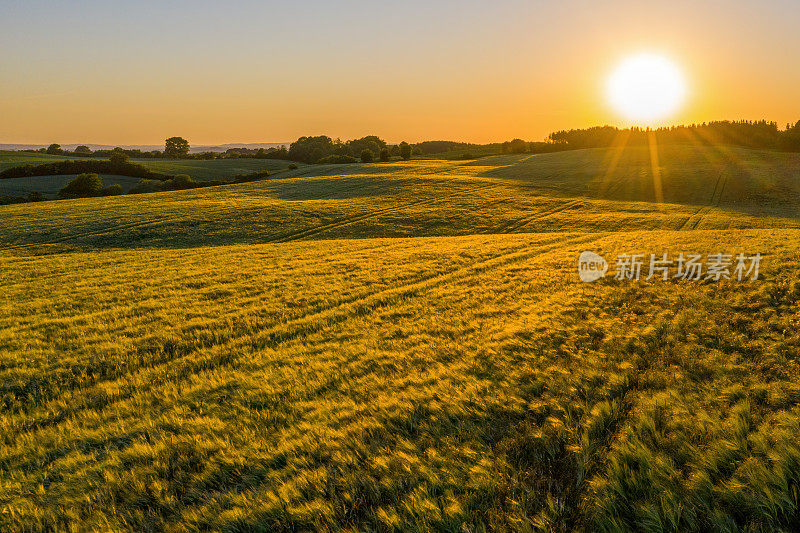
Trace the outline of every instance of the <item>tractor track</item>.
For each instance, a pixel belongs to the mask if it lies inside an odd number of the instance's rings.
[[[489,229],[484,232],[494,234],[501,233],[512,233],[517,230],[536,220],[564,211],[585,201],[584,199],[579,199],[554,207],[544,209],[510,222],[503,224],[493,229]]]
[[[168,381],[184,382],[200,372],[232,364],[243,355],[244,351],[269,349],[323,330],[330,326],[346,322],[353,318],[369,315],[376,310],[410,297],[414,297],[449,282],[464,282],[487,271],[560,249],[567,245],[577,244],[597,239],[597,235],[580,235],[553,243],[549,242],[532,250],[527,244],[485,259],[444,272],[425,276],[394,287],[355,296],[273,326],[268,326],[254,338],[231,337],[219,344],[205,345],[190,345],[182,349],[177,349],[149,366],[133,367],[131,371],[81,384],[80,396],[88,396],[92,399],[84,403],[71,401],[76,407],[18,425],[14,428],[16,434],[56,425],[84,408],[103,409]],[[147,383],[147,387],[140,387],[122,382],[118,392],[111,397],[94,394],[97,386],[128,379],[137,373],[140,382]],[[55,399],[50,397],[48,402],[38,406],[46,412],[52,413],[47,404]]]
[[[703,206],[698,209],[691,215],[685,219],[678,229],[680,231],[689,231],[697,229],[703,218],[713,209],[719,206],[728,178],[727,174],[722,170],[718,176],[708,205]]]
[[[303,229],[277,236],[266,241],[272,243],[284,243],[299,240],[322,233],[329,230],[370,219],[375,217],[409,208],[423,206],[436,203],[445,199],[473,193],[485,191],[501,187],[501,184],[490,183],[468,190],[450,193],[430,198],[414,201],[399,205],[392,206],[353,216],[340,218],[319,226]]]

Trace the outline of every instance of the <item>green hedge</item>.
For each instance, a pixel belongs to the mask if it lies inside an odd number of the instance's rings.
[[[146,179],[155,179],[164,181],[172,178],[174,176],[153,172],[139,164],[127,162],[113,162],[106,160],[67,160],[37,165],[25,165],[8,168],[0,173],[0,179],[38,176],[82,174],[86,173],[107,174],[135,177]]]

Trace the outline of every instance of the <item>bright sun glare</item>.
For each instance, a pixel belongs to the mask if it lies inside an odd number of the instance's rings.
[[[663,56],[650,53],[643,53],[624,59],[610,75],[607,82],[607,97],[612,107],[625,118],[636,124],[646,125],[653,121],[667,117],[677,111],[684,101],[687,92],[686,85],[682,72],[673,62]]]

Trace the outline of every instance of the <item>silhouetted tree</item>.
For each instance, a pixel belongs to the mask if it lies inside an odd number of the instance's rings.
[[[373,162],[374,158],[374,155],[372,151],[368,149],[364,149],[360,154],[360,158],[363,163],[369,163]]]
[[[347,143],[342,142],[339,138],[333,141],[333,154],[342,156],[353,157],[356,153],[351,146]]]
[[[518,154],[527,152],[528,148],[528,143],[527,143],[521,139],[515,139],[511,141],[507,141],[502,144],[502,149],[503,153],[509,153]]]
[[[63,150],[62,150],[60,145],[55,143],[53,143],[46,149],[46,153],[52,155],[58,155],[63,154]]]
[[[583,129],[564,130],[551,133],[548,138],[553,143],[565,145],[571,149],[606,147],[624,138],[626,145],[647,145],[651,136],[655,135],[658,144],[728,144],[757,149],[792,149],[792,127],[781,132],[776,122],[760,121],[718,121],[706,123],[647,129],[636,128],[620,129],[609,126],[595,127]],[[800,145],[796,145],[796,149],[800,149]]]
[[[411,156],[412,152],[412,147],[406,142],[404,141],[399,144],[399,153],[401,158],[405,160],[409,160]]]
[[[188,154],[190,146],[188,141],[181,137],[172,137],[165,140],[165,147],[164,154],[169,157],[182,157]]]
[[[334,155],[336,146],[330,137],[322,135],[323,136],[305,137],[301,137],[296,141],[290,145],[288,152],[289,159],[309,163],[314,163],[327,156]]]
[[[381,150],[387,147],[387,143],[375,135],[371,135],[359,139],[349,140],[346,144],[350,149],[353,154],[359,154],[365,150],[370,150],[374,155],[379,154]]]
[[[381,162],[388,162],[390,159],[390,152],[388,148],[384,148],[380,151],[379,158]]]
[[[456,150],[474,148],[479,145],[460,142],[448,141],[423,141],[415,145],[415,148],[419,148],[422,154],[428,154],[441,153]]]
[[[77,154],[83,155],[90,154],[93,152],[92,151],[88,146],[84,145],[80,145],[75,148],[74,153]]]

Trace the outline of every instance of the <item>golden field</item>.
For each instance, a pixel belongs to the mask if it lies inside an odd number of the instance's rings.
[[[0,206],[0,530],[431,530],[458,531],[793,530],[800,526],[800,380],[800,180],[800,156],[723,147],[665,146],[655,167],[648,149],[593,150],[460,161],[431,160],[362,165],[301,167],[258,182],[174,192]],[[758,281],[617,281],[610,276],[589,285],[577,279],[577,256],[586,249],[612,260],[621,253],[762,253],[762,270]]]

